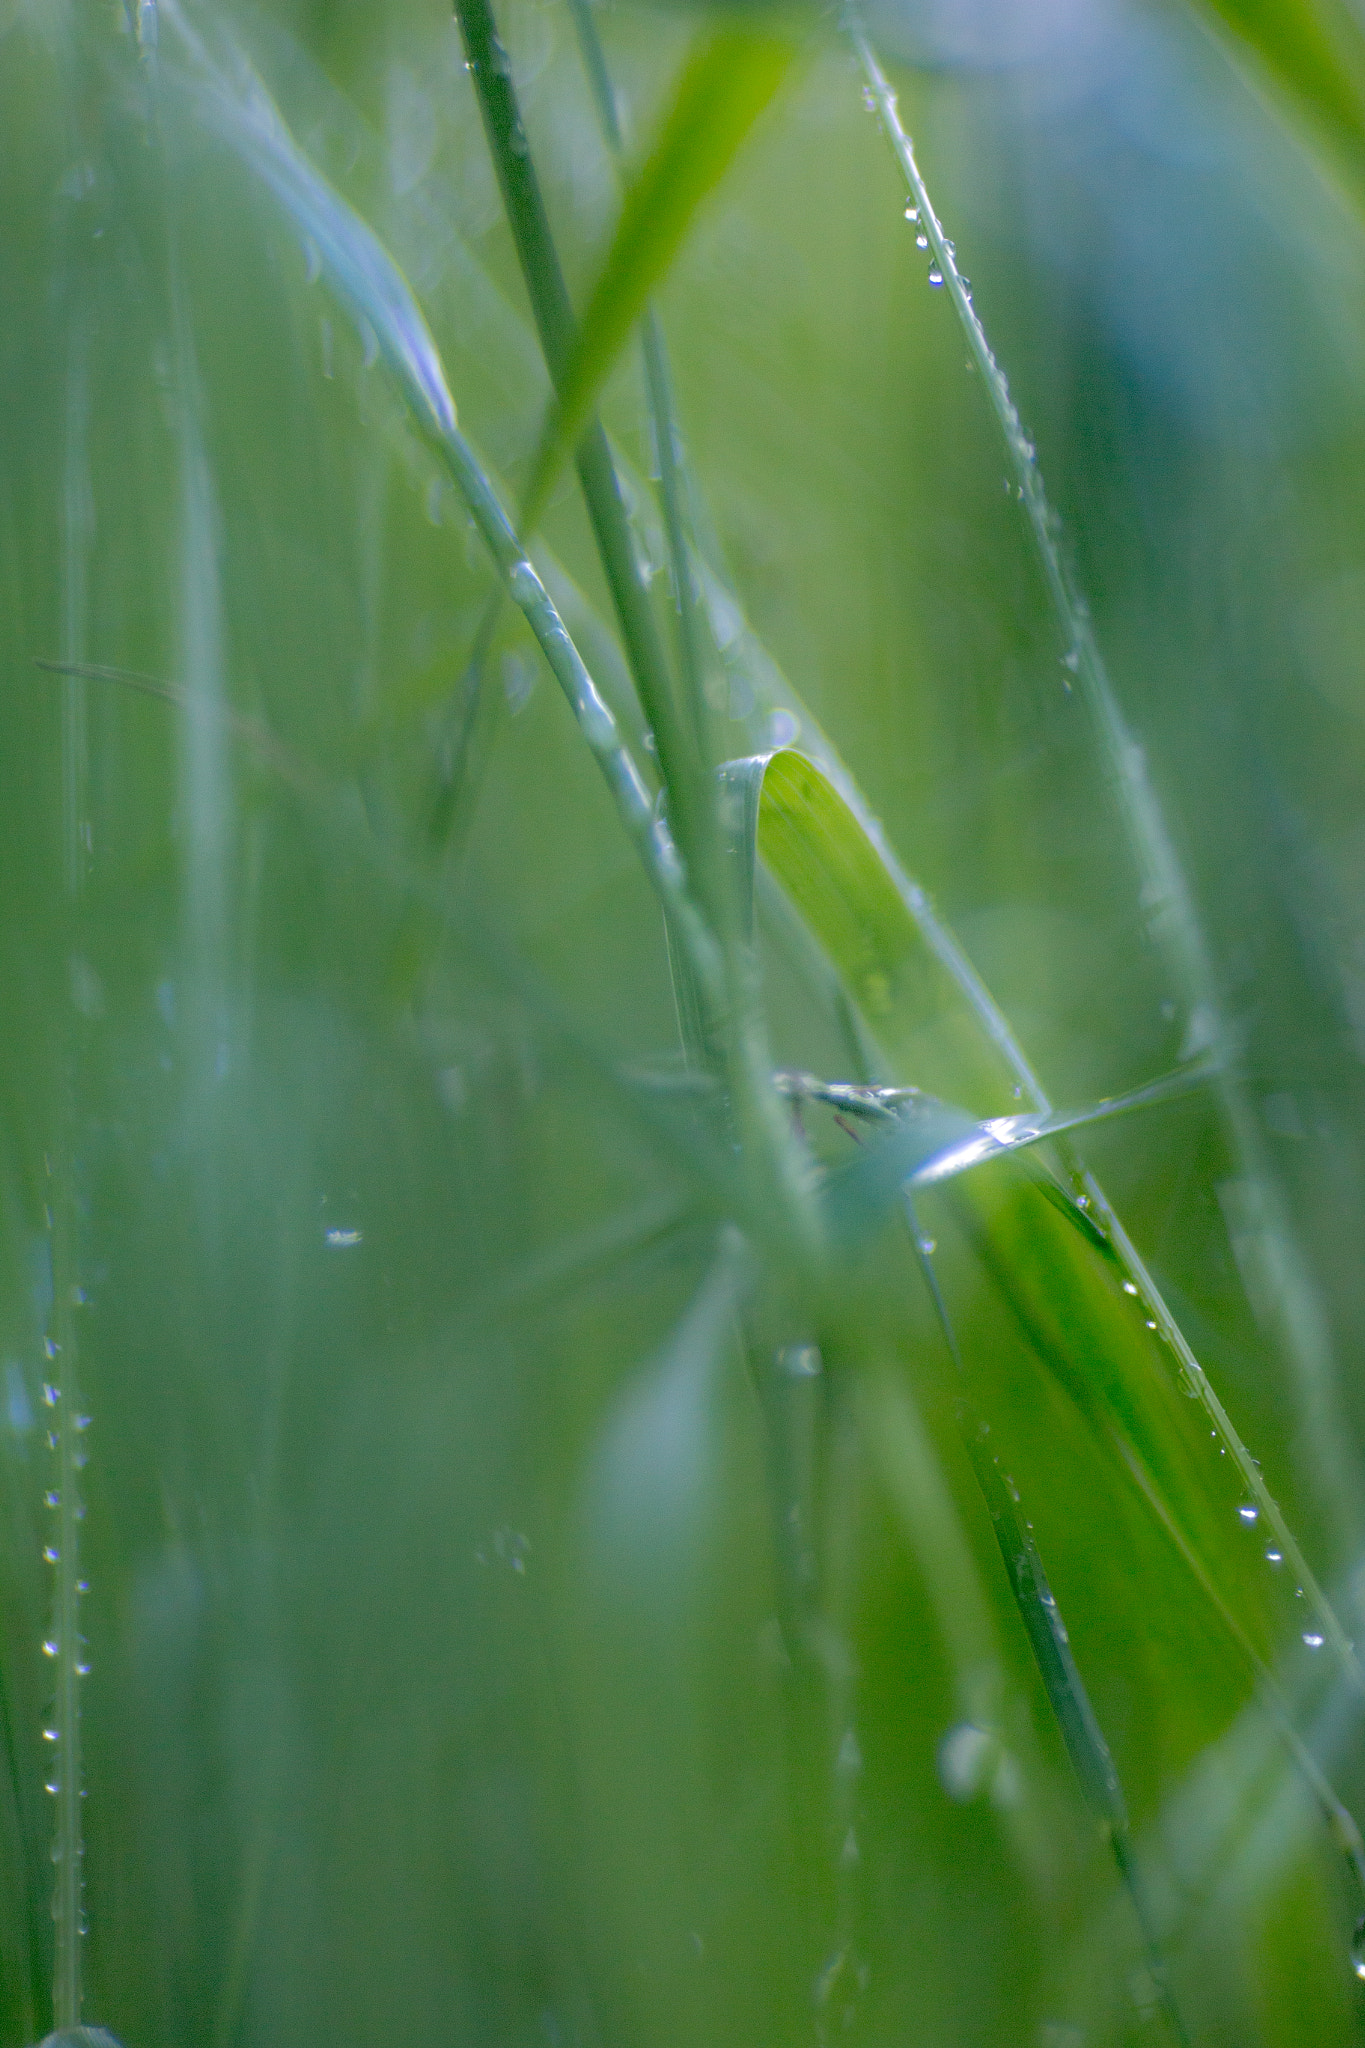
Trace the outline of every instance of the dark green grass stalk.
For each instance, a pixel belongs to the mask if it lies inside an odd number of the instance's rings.
[[[488,0],[462,0],[456,12],[492,158],[552,386],[558,391],[569,365],[576,336],[576,322],[533,161],[505,47],[501,42]],[[660,767],[675,796],[680,836],[689,843],[687,800],[698,779],[678,713],[675,692],[649,594],[633,545],[626,506],[603,427],[594,417],[575,452],[578,475],[644,713],[655,737]]]

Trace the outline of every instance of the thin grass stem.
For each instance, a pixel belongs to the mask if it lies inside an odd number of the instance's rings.
[[[508,59],[487,0],[459,0],[456,12],[495,169],[551,383],[558,392],[572,353],[577,324],[551,231]],[[670,784],[684,801],[698,777],[689,770],[673,687],[648,590],[636,554],[623,495],[603,428],[594,416],[575,454],[579,478],[646,720],[654,732],[661,765]],[[685,814],[679,828],[688,837]]]

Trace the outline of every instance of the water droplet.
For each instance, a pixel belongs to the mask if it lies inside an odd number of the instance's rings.
[[[1131,1280],[1125,1280],[1123,1283],[1123,1291],[1130,1296],[1136,1296],[1139,1291],[1137,1285]]]
[[[60,1560],[60,1555],[55,1547],[48,1545],[43,1548],[42,1554],[45,1561],[51,1564],[57,1564]]]
[[[1259,1510],[1255,1504],[1245,1504],[1240,1507],[1238,1511],[1240,1519],[1246,1524],[1253,1524],[1258,1520]]]
[[[73,1669],[76,1675],[82,1678],[89,1675],[92,1667],[88,1661],[76,1661],[73,1665]]]
[[[934,287],[938,287],[942,285],[943,281],[942,273],[935,267],[929,269],[928,278],[929,284]]]
[[[837,1770],[844,1776],[854,1776],[862,1770],[862,1756],[855,1730],[850,1726],[846,1731],[841,1743],[837,1758]]]
[[[813,1378],[819,1376],[822,1370],[822,1359],[819,1351],[814,1345],[793,1345],[785,1348],[779,1355],[779,1362],[783,1371],[789,1376],[795,1378]]]
[[[60,1790],[60,1785],[58,1781],[54,1780],[45,1782],[45,1790],[49,1795],[56,1796]]]
[[[1276,1547],[1269,1547],[1265,1552],[1266,1561],[1273,1565],[1277,1565],[1283,1561],[1283,1552]]]
[[[331,1227],[325,1231],[325,1242],[330,1246],[344,1248],[358,1246],[363,1240],[363,1233],[357,1228]]]
[[[44,1740],[54,1743],[59,1741],[59,1732],[57,1728],[53,1727],[44,1727],[42,1732]]]
[[[984,1729],[968,1721],[951,1728],[939,1744],[938,1765],[940,1780],[950,1797],[961,1803],[977,1797],[986,1787],[996,1759],[996,1747],[993,1737]]]
[[[536,571],[528,561],[524,560],[515,563],[507,578],[509,593],[515,603],[524,608],[543,600],[545,595],[544,588]]]
[[[44,1640],[41,1647],[43,1654],[54,1659],[59,1653],[59,1645],[52,1637]]]
[[[54,1359],[59,1355],[60,1347],[53,1339],[47,1338],[44,1343],[45,1356],[50,1360]]]
[[[60,1397],[58,1388],[50,1383],[44,1382],[42,1390],[42,1396],[45,1406],[55,1407]]]
[[[932,1236],[924,1235],[919,1238],[919,1249],[926,1256],[932,1255],[936,1250],[936,1241]]]
[[[1154,1331],[1158,1328],[1154,1319],[1147,1319],[1145,1323],[1145,1327],[1150,1330]]]
[[[1351,1959],[1354,1972],[1359,1979],[1365,1982],[1365,1917],[1362,1917],[1356,1924],[1351,1946]]]
[[[1073,673],[1078,671],[1080,663],[1080,653],[1078,648],[1072,647],[1062,658],[1063,665]]]
[[[1315,1650],[1323,1646],[1324,1638],[1321,1634],[1314,1631],[1304,1631],[1302,1638],[1304,1644],[1311,1649]]]
[[[920,231],[916,238],[916,244],[919,249],[927,249],[929,245],[927,235]]]
[[[863,91],[863,102],[866,112],[875,113],[877,109],[875,96],[870,86],[864,84]]]
[[[77,1431],[86,1431],[90,1426],[92,1417],[88,1414],[78,1414],[75,1418],[75,1427]]]
[[[904,216],[907,221],[914,223],[919,222],[919,210],[917,206],[912,203],[906,205]]]
[[[60,1505],[60,1494],[53,1490],[48,1490],[43,1495],[44,1505],[51,1509],[57,1509]]]

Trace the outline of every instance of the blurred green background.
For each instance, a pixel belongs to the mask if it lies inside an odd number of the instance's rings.
[[[781,1630],[771,1445],[736,1336],[717,1166],[677,1101],[639,1078],[675,1061],[678,1025],[659,913],[535,643],[506,606],[464,744],[440,916],[406,878],[493,576],[469,522],[306,243],[204,100],[268,92],[297,143],[392,249],[431,323],[466,432],[511,493],[526,483],[548,392],[456,28],[438,0],[153,7],[0,5],[0,982],[0,1681],[0,2044],[23,2048],[51,2026],[53,1801],[45,1794],[52,1467],[44,1384],[79,1385],[84,1432],[85,2013],[132,2047],[849,2043],[1063,2048],[1171,2039],[1096,1827],[1077,1794],[961,1447],[942,1344],[912,1269],[867,1286],[863,1393],[821,1400],[825,1656],[820,1699],[797,1698]],[[1185,868],[1237,1054],[1241,1145],[1213,1088],[1086,1135],[1085,1150],[1344,1618],[1361,1629],[1365,1314],[1365,246],[1359,212],[1194,16],[1136,0],[904,1],[869,17],[939,207],[1049,479],[1113,681]],[[1082,1104],[1163,1074],[1192,1046],[1189,1007],[1152,932],[1099,738],[1076,691],[992,422],[846,45],[812,18],[798,63],[689,239],[661,294],[686,446],[741,608],[790,690],[729,674],[732,752],[822,728],[982,976],[1057,1103]],[[946,1197],[926,1204],[955,1320],[1013,1464],[1153,1872],[1188,2038],[1228,2046],[1365,2041],[1347,1870],[1215,1610],[1076,1389],[1101,1374],[1094,1319],[1054,1298],[1076,1385],[1049,1369],[1010,1288]],[[587,291],[618,205],[567,6],[506,0],[499,11],[572,291]],[[1346,1803],[1365,1798],[1357,1694],[1324,1678],[1260,1583],[1264,1530],[1238,1526],[1236,1481],[1192,1424],[1186,1454],[1225,1547],[1211,1564]],[[615,3],[596,15],[635,152],[646,147],[693,33],[692,17]],[[586,523],[566,475],[545,522],[567,618],[617,701],[628,692]],[[767,992],[778,1057],[840,1078],[841,1040],[775,946]],[[995,1116],[965,1024],[945,1002],[910,1081]],[[633,355],[608,388],[604,418],[647,504],[650,444]],[[192,708],[118,681],[38,670],[37,658],[174,682]],[[1021,1191],[1002,1179],[992,1197],[1007,1247]]]

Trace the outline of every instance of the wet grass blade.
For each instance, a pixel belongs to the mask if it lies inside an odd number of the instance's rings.
[[[876,840],[822,768],[791,748],[728,765],[733,857],[752,876],[761,858],[811,929],[840,976],[885,1064],[879,1080],[908,1081],[914,1072],[916,1001],[928,950],[916,912]],[[1145,1266],[1095,1180],[1063,1149],[1071,1202],[1080,1236],[1092,1249],[1098,1232],[1107,1242],[1109,1264],[1157,1337],[1184,1391],[1194,1395],[1267,1526],[1274,1532],[1348,1684],[1365,1687],[1352,1646],[1253,1460]],[[1094,1319],[1095,1358],[1113,1348],[1115,1362],[1106,1398],[1146,1405],[1125,1340],[1104,1338],[1112,1314],[1081,1268],[1038,1239],[1015,1246],[1017,1274]],[[1003,1148],[980,1133],[967,1111],[926,1107],[921,1128],[910,1118],[895,1155],[856,1161],[845,1171],[865,1174],[877,1208],[886,1206],[906,1178],[944,1149],[974,1142],[995,1153]],[[1006,1129],[1040,1129],[1052,1111],[1003,1121]],[[1170,1423],[1154,1414],[1142,1426],[1157,1444]],[[1066,1146],[1066,1112],[1062,1112],[1056,1141]],[[1204,1510],[1191,1492],[1188,1505],[1201,1522]],[[1039,1338],[1044,1355],[1055,1348]]]
[[[510,59],[499,36],[489,0],[463,0],[456,11],[490,151],[549,376],[557,393],[565,381],[577,342],[577,325],[552,233],[514,83]],[[646,721],[655,733],[660,763],[677,790],[680,809],[676,823],[685,842],[687,833],[688,760],[672,682],[647,586],[633,545],[627,509],[601,424],[584,415],[574,451],[580,483]]]

